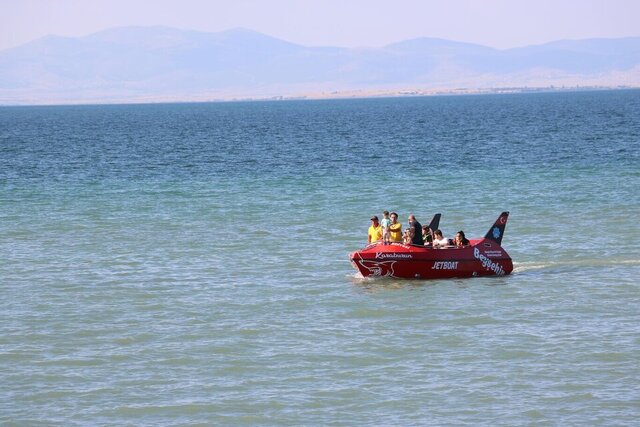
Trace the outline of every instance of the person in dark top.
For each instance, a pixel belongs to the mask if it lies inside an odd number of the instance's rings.
[[[465,232],[461,230],[455,235],[454,244],[457,247],[465,247],[469,245],[470,244],[469,240],[465,237]]]
[[[422,226],[417,220],[413,214],[411,214],[408,219],[409,223],[410,235],[412,240],[412,244],[417,245],[424,246],[424,241],[422,235]]]

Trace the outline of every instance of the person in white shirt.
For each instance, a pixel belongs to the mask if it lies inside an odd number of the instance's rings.
[[[440,247],[440,248],[444,247],[449,246],[449,242],[448,239],[444,238],[441,230],[437,229],[433,234],[433,247],[436,248]]]
[[[391,243],[390,234],[390,227],[392,223],[392,221],[389,216],[389,212],[385,210],[384,212],[383,210],[383,218],[380,223],[382,227],[383,237],[383,243],[385,244],[389,244]]]

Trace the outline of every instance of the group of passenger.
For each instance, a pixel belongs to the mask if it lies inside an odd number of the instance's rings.
[[[427,226],[422,226],[413,214],[409,215],[408,220],[408,227],[403,231],[396,212],[390,212],[385,210],[381,222],[376,214],[371,217],[371,225],[368,230],[368,243],[371,244],[380,241],[384,244],[399,243],[406,245],[412,245],[427,246],[435,248],[452,247],[465,247],[469,245],[469,240],[465,237],[465,233],[461,230],[457,232],[454,239],[446,239],[440,229],[432,230]]]

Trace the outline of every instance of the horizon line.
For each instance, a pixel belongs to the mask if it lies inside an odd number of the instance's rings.
[[[71,101],[64,103],[57,102],[47,103],[0,103],[0,108],[29,107],[64,107],[87,106],[116,106],[139,105],[188,104],[270,102],[305,101],[334,101],[387,99],[392,98],[460,97],[467,96],[489,96],[530,95],[548,93],[600,92],[613,91],[627,91],[640,90],[640,85],[634,86],[615,85],[609,86],[589,85],[557,86],[544,86],[495,87],[487,88],[466,88],[430,90],[410,89],[393,91],[359,90],[348,90],[318,94],[281,95],[269,96],[242,96],[223,98],[215,98],[199,100],[195,99],[159,99],[155,101],[147,99],[114,100],[113,102],[97,101]]]

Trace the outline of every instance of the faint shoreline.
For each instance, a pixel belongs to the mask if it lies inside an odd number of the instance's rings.
[[[88,99],[58,100],[42,101],[30,100],[19,102],[4,101],[0,100],[0,107],[25,106],[69,106],[92,105],[118,105],[194,103],[258,102],[271,101],[362,99],[409,97],[449,96],[522,94],[539,93],[580,92],[618,90],[631,90],[640,89],[640,86],[630,85],[588,85],[558,86],[550,85],[548,86],[513,86],[482,88],[465,88],[397,89],[364,89],[321,91],[290,95],[238,96],[153,96],[105,99]]]

